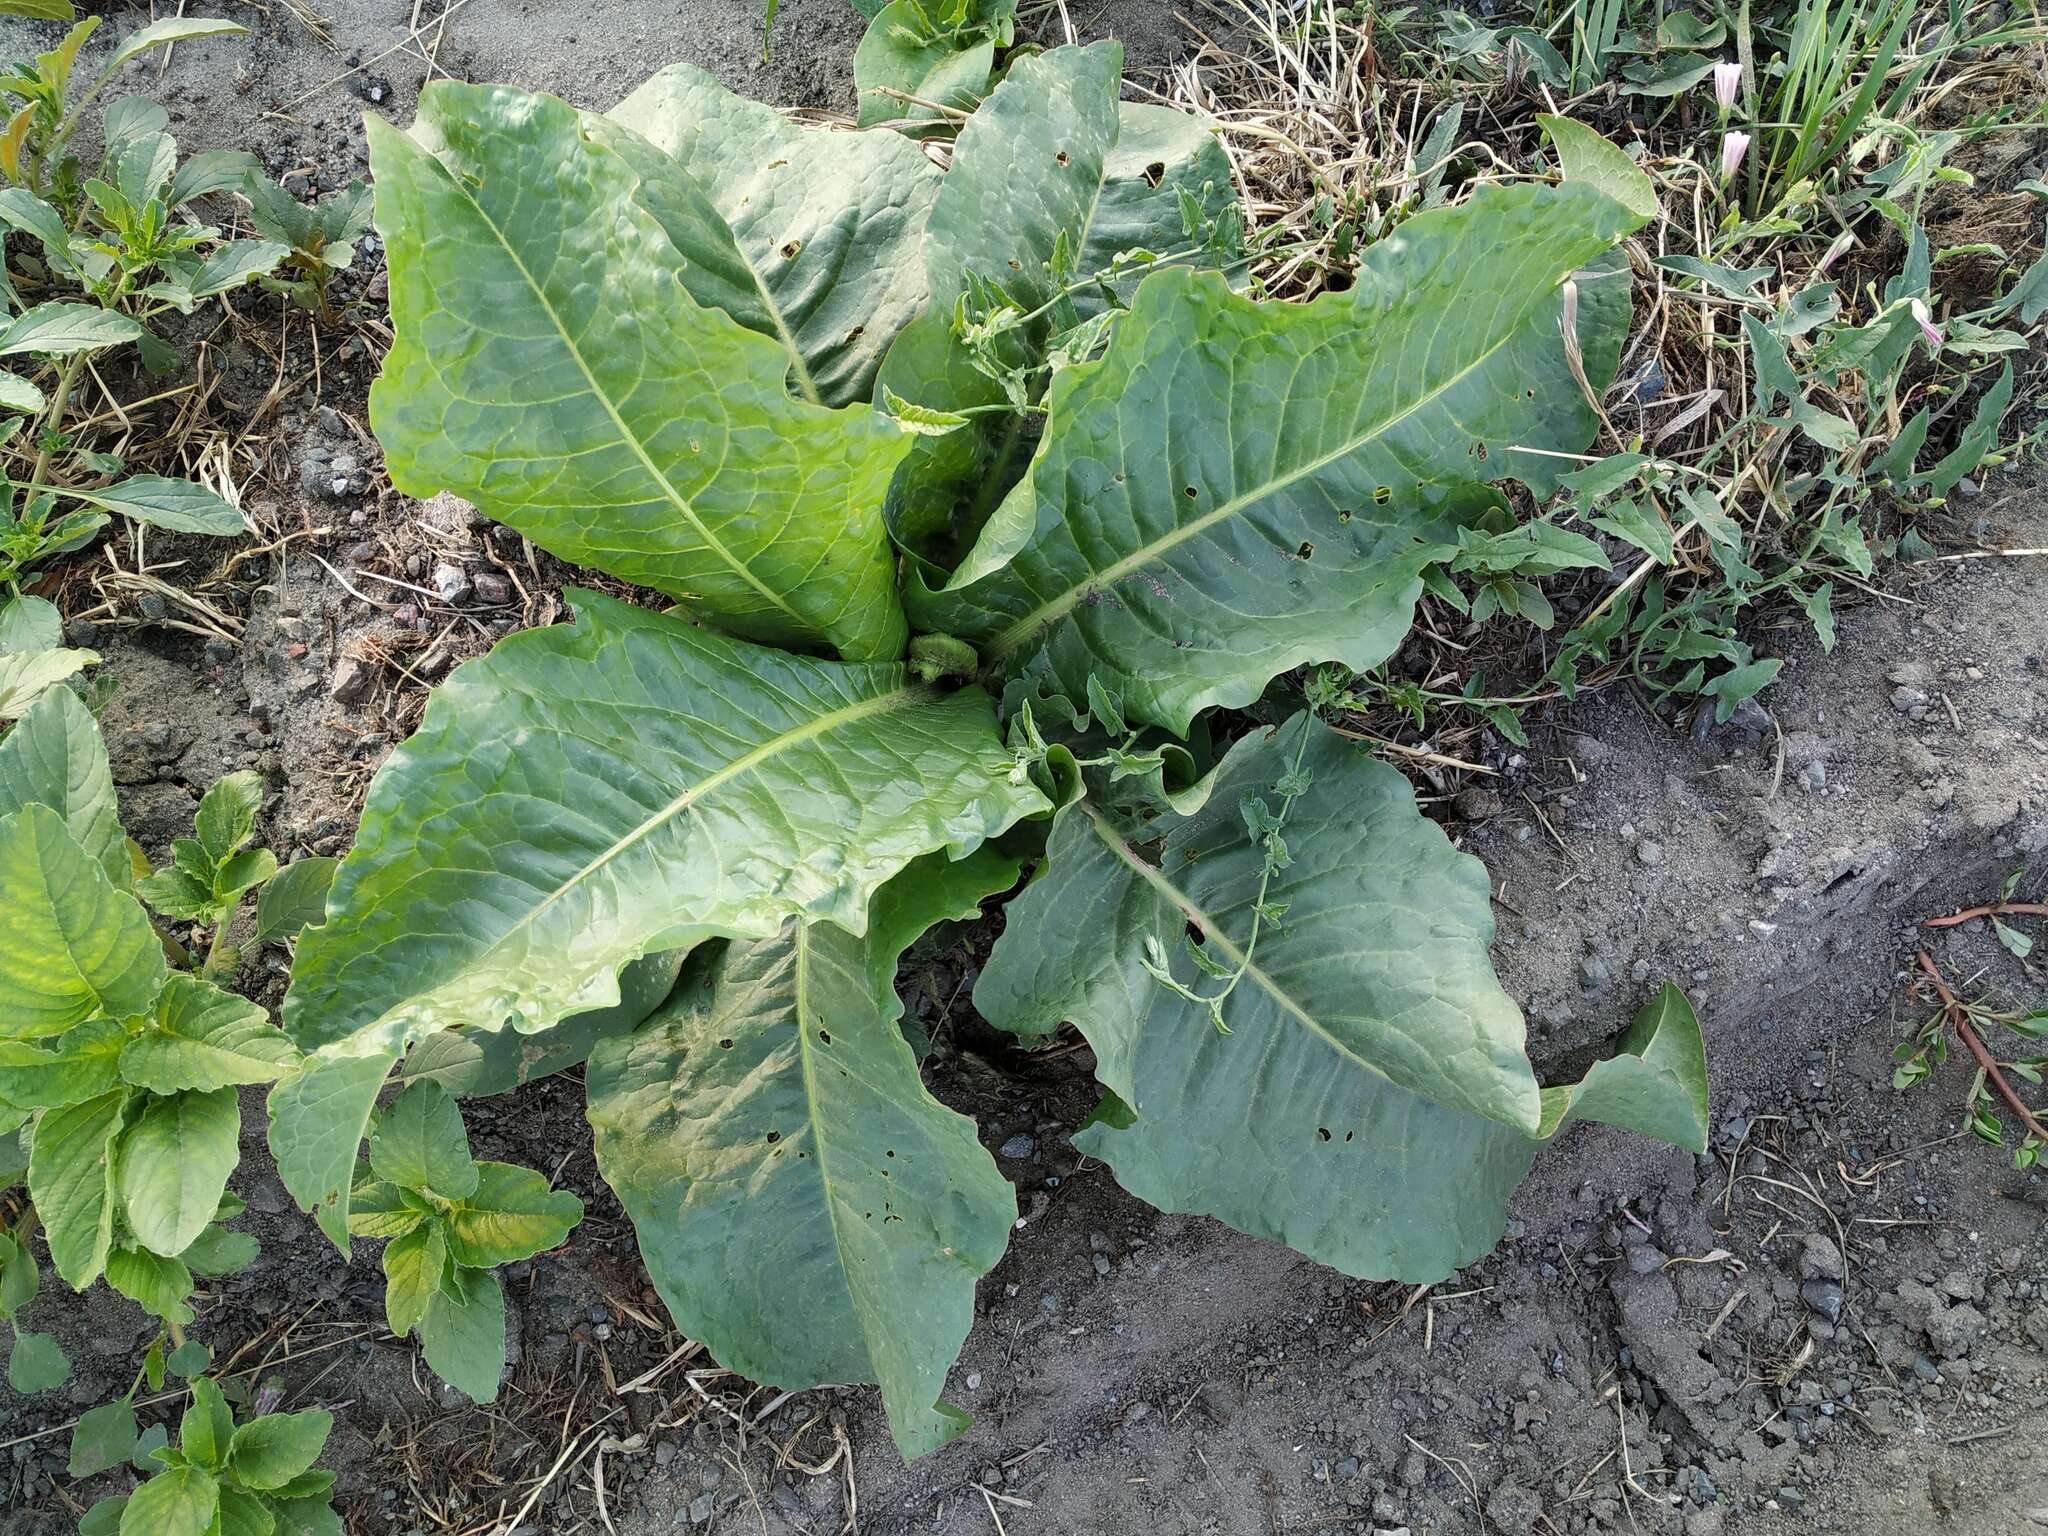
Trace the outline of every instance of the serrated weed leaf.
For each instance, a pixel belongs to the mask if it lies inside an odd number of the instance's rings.
[[[265,1491],[282,1488],[307,1471],[318,1457],[332,1429],[332,1414],[322,1409],[311,1409],[289,1413],[274,1413],[255,1418],[235,1429],[226,1451],[227,1464],[237,1479],[248,1488]]]
[[[456,1263],[473,1268],[489,1268],[526,1258],[560,1245],[583,1216],[583,1203],[572,1193],[550,1189],[547,1179],[536,1171],[500,1162],[478,1163],[475,1189],[455,1202],[444,1221],[449,1253]]]
[[[491,1272],[457,1267],[451,1271],[451,1284],[433,1295],[416,1328],[428,1365],[436,1374],[479,1404],[495,1401],[506,1366],[504,1298],[499,1280]]]
[[[101,862],[81,847],[58,810],[33,802],[0,819],[0,1038],[36,1038],[61,1034],[97,1014],[120,1020],[144,1012],[153,1002],[167,972],[162,948],[140,904],[110,881]]]
[[[76,694],[61,687],[41,695],[0,744],[0,818],[35,802],[56,810],[81,848],[103,868],[112,884],[123,889],[131,883],[125,837],[121,829],[107,753],[94,720]]]

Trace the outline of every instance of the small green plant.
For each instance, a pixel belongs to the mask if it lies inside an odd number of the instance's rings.
[[[250,222],[262,237],[288,248],[285,264],[298,275],[294,277],[269,276],[261,279],[268,288],[285,294],[332,325],[336,320],[329,293],[333,274],[347,269],[354,260],[357,243],[371,228],[372,198],[368,184],[358,178],[327,199],[310,206],[300,202],[282,186],[253,170],[242,186],[251,206]]]
[[[193,1379],[174,1445],[160,1428],[138,1435],[133,1410],[125,1400],[93,1410],[99,1417],[85,1443],[73,1439],[73,1476],[107,1470],[131,1460],[147,1477],[132,1493],[105,1497],[93,1505],[79,1525],[80,1536],[222,1536],[273,1531],[285,1536],[342,1536],[342,1525],[329,1500],[334,1474],[315,1466],[332,1428],[332,1415],[323,1409],[274,1412],[275,1394],[266,1388],[238,1414],[220,1385],[206,1376]]]
[[[1951,1034],[1965,1045],[1975,1064],[1964,1102],[1965,1126],[1983,1142],[2005,1146],[2008,1120],[2016,1121],[2021,1137],[2013,1152],[2016,1168],[2034,1168],[2048,1144],[2044,1112],[2027,1104],[2012,1080],[2040,1088],[2048,1071],[2048,1053],[2002,1057],[1990,1047],[2004,1031],[2028,1043],[2048,1042],[2048,1008],[1999,1008],[1984,1000],[1957,996],[1928,950],[1916,955],[1919,971],[1935,992],[1940,1008],[1895,1048],[1894,1088],[1903,1092],[1927,1080],[1948,1061],[1948,1042]],[[2014,871],[1997,900],[1923,923],[1928,928],[1948,928],[1980,920],[1989,922],[2000,944],[2022,963],[2033,954],[2037,941],[2032,929],[2048,914],[2048,904],[2016,899],[2024,871]]]
[[[380,1117],[369,1139],[368,1169],[351,1193],[349,1231],[354,1235],[388,1239],[383,1255],[388,1326],[400,1336],[416,1332],[430,1368],[478,1403],[495,1401],[507,1360],[503,1293],[494,1269],[560,1245],[582,1217],[582,1203],[571,1193],[553,1190],[540,1174],[512,1164],[473,1160],[456,1101],[435,1081],[411,1083]]]
[[[0,907],[9,917],[0,937],[0,1136],[20,1153],[0,1162],[0,1184],[25,1181],[29,1198],[3,1257],[17,1307],[33,1292],[34,1261],[25,1234],[40,1224],[55,1271],[76,1290],[101,1277],[165,1325],[156,1347],[183,1345],[195,1278],[230,1273],[255,1257],[255,1240],[224,1227],[243,1207],[225,1187],[239,1159],[239,1085],[272,1082],[295,1067],[299,1052],[260,1008],[216,985],[234,969],[228,930],[248,891],[259,888],[256,937],[283,941],[319,914],[333,861],[305,859],[280,872],[268,851],[249,848],[262,787],[256,774],[232,774],[209,789],[197,812],[194,838],[178,840],[173,863],[152,873],[120,826],[106,753],[91,715],[72,691],[52,687],[33,703],[0,745]],[[196,925],[204,956],[152,924],[145,902],[182,925]]]
[[[85,90],[73,90],[77,54],[100,20],[87,17],[51,52],[0,69],[0,96],[20,103],[0,135],[0,225],[10,244],[0,282],[0,423],[0,721],[18,715],[41,689],[97,659],[87,650],[64,650],[56,609],[22,589],[41,562],[86,546],[115,515],[179,532],[232,536],[246,527],[240,513],[217,493],[188,479],[126,472],[124,459],[73,436],[69,414],[81,374],[95,355],[133,345],[146,368],[161,373],[175,366],[180,354],[154,327],[162,315],[184,312],[273,270],[288,250],[269,240],[222,240],[218,230],[186,216],[196,198],[240,186],[255,161],[246,154],[218,150],[180,161],[163,108],[138,96],[115,99],[104,110],[101,158],[88,167],[70,149],[85,110],[128,62],[178,40],[241,32],[239,25],[203,18],[170,18],[126,38]],[[69,4],[24,3],[16,12],[70,20]]]

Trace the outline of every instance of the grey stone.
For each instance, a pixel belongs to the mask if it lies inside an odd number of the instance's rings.
[[[360,701],[369,691],[375,679],[374,669],[367,663],[352,657],[343,657],[334,670],[329,689],[330,695],[339,702],[352,703]]]
[[[1800,1275],[1805,1279],[1834,1280],[1838,1281],[1846,1278],[1843,1256],[1834,1241],[1824,1234],[1815,1233],[1805,1236],[1799,1262]]]
[[[1636,847],[1636,856],[1640,863],[1650,868],[1662,864],[1664,857],[1664,848],[1659,842],[1644,838]]]
[[[694,1525],[708,1524],[715,1511],[715,1495],[706,1492],[691,1502],[688,1511],[690,1522]]]
[[[1839,1322],[1845,1303],[1844,1291],[1840,1284],[1830,1280],[1808,1280],[1801,1285],[1800,1294],[1807,1306],[1831,1324]]]
[[[462,567],[446,562],[435,565],[432,574],[432,585],[444,602],[455,603],[469,595],[472,589],[472,582]]]
[[[496,572],[480,572],[473,581],[475,596],[480,603],[492,606],[504,606],[513,600],[514,590],[510,581]]]
[[[1019,1161],[1028,1160],[1034,1157],[1036,1149],[1035,1139],[1030,1136],[1022,1133],[1010,1137],[1002,1143],[999,1149],[999,1156],[1007,1160]]]

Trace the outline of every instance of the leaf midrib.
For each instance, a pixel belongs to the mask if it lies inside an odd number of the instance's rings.
[[[1221,522],[1313,475],[1381,438],[1463,382],[1518,336],[1518,327],[1511,325],[1479,356],[1401,410],[1334,449],[1242,493],[1127,555],[1104,570],[1096,571],[997,633],[986,647],[991,660],[1005,658],[1036,633],[1076,608],[1090,593],[1111,587]]]
[[[841,1227],[825,1146],[826,1137],[819,1109],[820,1099],[807,1032],[805,1008],[810,982],[810,924],[798,918],[795,922],[793,994],[792,1007],[807,1113],[810,1120],[817,1175],[850,1312],[860,1321],[864,1346],[872,1363],[874,1354],[868,1340],[864,1311],[854,1294],[845,1240]]]
[[[513,263],[553,325],[595,399],[610,418],[621,437],[671,503],[712,552],[767,601],[804,631],[814,627],[780,594],[764,582],[712,532],[653,459],[599,383],[562,318],[504,232],[463,181],[430,155],[428,157],[471,206]]]
[[[551,907],[592,876],[665,825],[689,811],[703,797],[793,747],[870,716],[887,713],[921,696],[923,689],[903,685],[820,715],[796,728],[775,736],[686,788],[562,882],[475,957],[467,970],[501,948],[506,941],[530,927]]]
[[[1158,869],[1139,857],[1124,838],[1085,800],[1078,805],[1105,846],[1122,862],[1202,930],[1206,943],[1221,952],[1231,967],[1242,967],[1245,975],[1289,1014],[1342,1056],[1392,1084],[1387,1074],[1336,1036],[1260,967],[1248,961],[1244,951],[1225,935],[1221,925]]]

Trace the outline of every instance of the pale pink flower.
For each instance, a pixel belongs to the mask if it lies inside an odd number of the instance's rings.
[[[1717,105],[1724,114],[1734,107],[1744,68],[1740,62],[1724,62],[1714,66],[1712,73],[1713,87]]]
[[[1933,324],[1927,305],[1917,297],[1910,301],[1909,308],[1929,346],[1936,349],[1942,345],[1943,339],[1941,331]]]
[[[1745,132],[1735,131],[1723,135],[1720,156],[1720,175],[1724,182],[1732,179],[1741,165],[1752,142],[1752,136]]]

